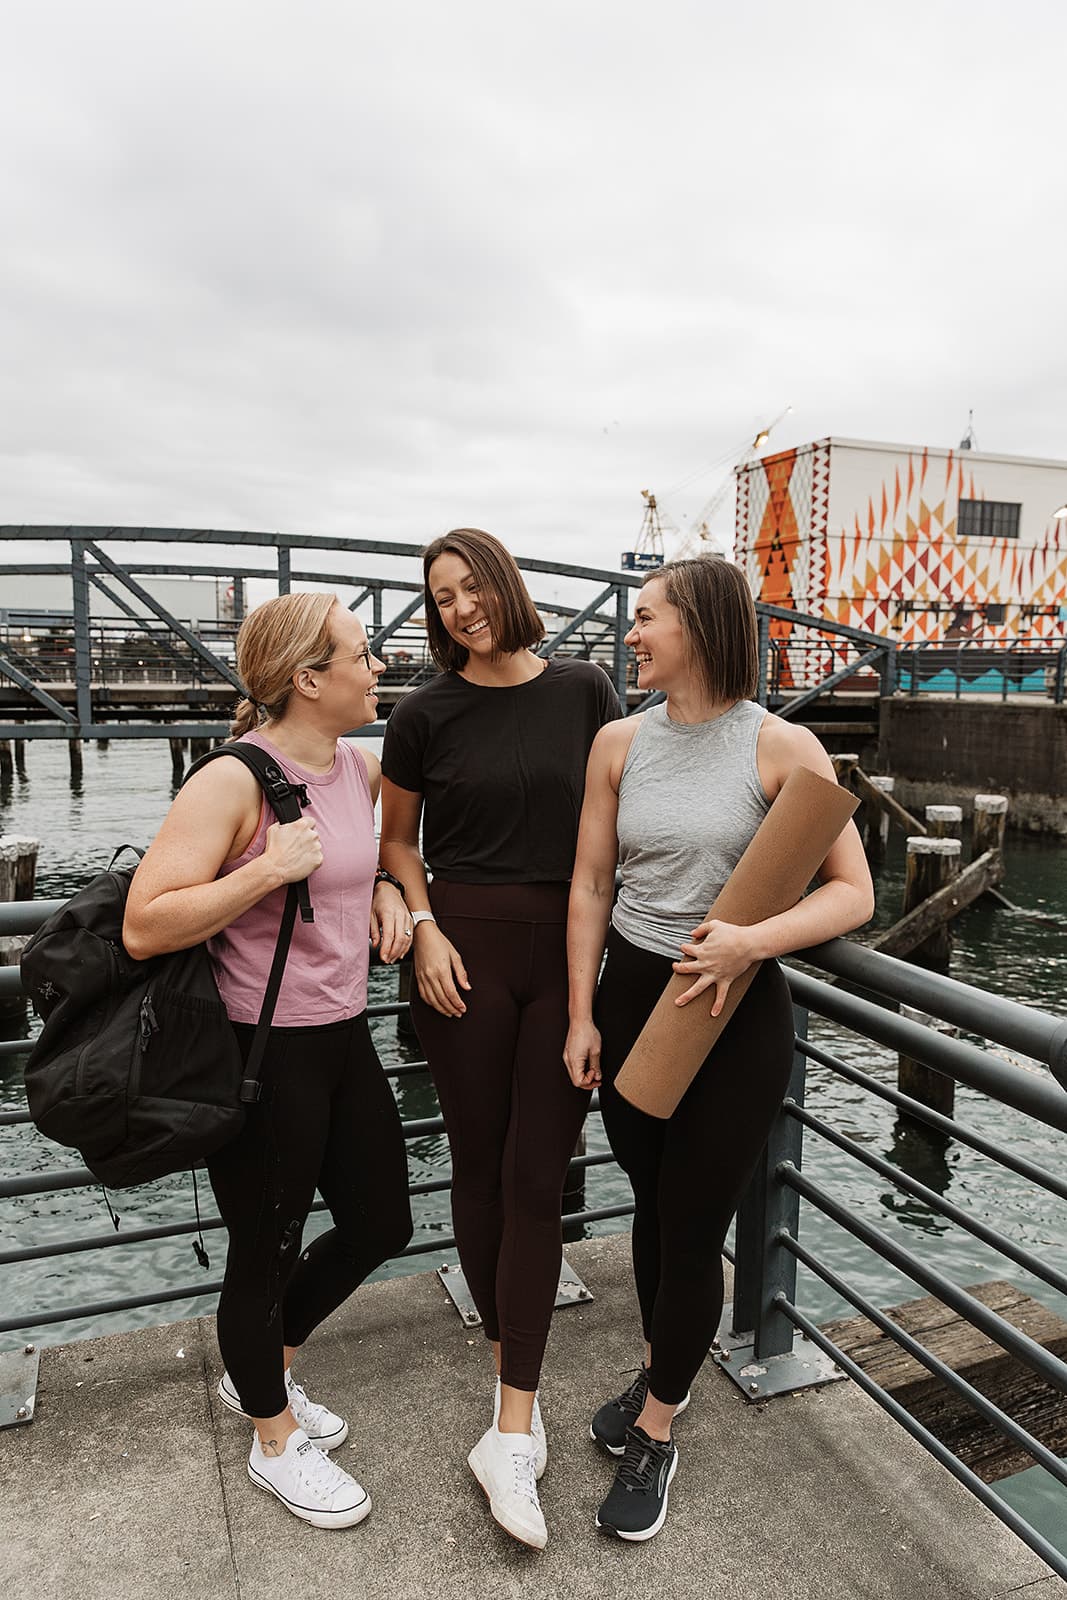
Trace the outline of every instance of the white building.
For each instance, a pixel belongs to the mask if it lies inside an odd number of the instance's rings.
[[[951,450],[830,438],[765,457],[737,469],[736,560],[746,570],[755,598],[897,639],[902,644],[1062,645],[1067,637],[1067,516],[1055,516],[1067,503],[1067,462],[998,455],[965,448]],[[771,632],[788,639],[792,625],[781,622]]]

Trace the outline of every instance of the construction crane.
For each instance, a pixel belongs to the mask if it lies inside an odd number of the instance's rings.
[[[705,554],[722,556],[726,553],[716,540],[711,529],[712,520],[722,507],[735,483],[737,470],[756,460],[769,439],[771,432],[792,411],[789,405],[770,423],[761,429],[750,443],[733,461],[724,479],[698,513],[681,544],[673,553],[676,558]]]
[[[633,549],[621,553],[620,563],[623,570],[644,572],[656,569],[664,564],[664,518],[658,506],[655,494],[645,489],[640,491],[645,503],[645,511],[638,537]],[[667,517],[667,531],[676,534],[678,530]]]
[[[700,510],[685,534],[681,534],[670,518],[657,504],[656,496],[649,490],[640,491],[647,506],[639,535],[633,550],[622,553],[621,564],[624,570],[650,570],[663,564],[665,558],[664,531],[675,536],[671,543],[670,558],[679,559],[702,555],[725,556],[725,551],[712,534],[711,522],[721,508],[734,484],[737,470],[758,458],[772,431],[792,411],[789,405],[775,419],[760,430],[752,441],[734,455],[726,476]]]

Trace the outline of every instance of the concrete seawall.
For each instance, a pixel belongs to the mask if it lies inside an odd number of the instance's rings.
[[[2,1434],[0,1520],[10,1592],[47,1600],[153,1600],[177,1590],[198,1600],[472,1597],[586,1600],[651,1593],[659,1600],[707,1595],[725,1600],[988,1600],[1012,1594],[1043,1600],[1067,1595],[1067,1587],[848,1381],[752,1408],[709,1362],[695,1383],[692,1404],[677,1426],[680,1461],[665,1529],[647,1545],[625,1545],[595,1532],[594,1513],[611,1482],[611,1466],[588,1438],[588,1415],[640,1356],[626,1236],[615,1236],[568,1247],[568,1255],[596,1298],[556,1314],[542,1396],[551,1455],[541,1491],[551,1542],[540,1557],[515,1544],[492,1523],[464,1457],[490,1419],[490,1366],[483,1338],[464,1331],[434,1274],[367,1286],[320,1330],[299,1373],[311,1391],[350,1416],[353,1439],[335,1457],[369,1487],[375,1503],[368,1522],[348,1532],[320,1532],[297,1522],[246,1479],[249,1426],[221,1409],[214,1393],[220,1365],[210,1318],[60,1347],[44,1353],[35,1421]]]
[[[881,702],[877,771],[895,776],[897,798],[910,809],[920,811],[927,802],[960,801],[977,792],[1005,793],[1010,797],[1009,826],[1067,837],[1067,705],[1058,706],[1050,701],[1000,701],[977,696],[958,701],[927,696],[912,699],[901,696]]]

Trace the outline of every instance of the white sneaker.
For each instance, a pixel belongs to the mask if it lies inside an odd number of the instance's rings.
[[[284,1452],[278,1457],[267,1456],[262,1450],[258,1434],[254,1434],[248,1465],[248,1475],[253,1482],[275,1496],[298,1518],[320,1528],[346,1528],[361,1522],[371,1511],[371,1499],[365,1490],[322,1451],[299,1428],[287,1438]]]
[[[348,1423],[324,1406],[311,1401],[302,1388],[293,1381],[290,1371],[286,1369],[285,1380],[289,1406],[297,1423],[315,1446],[322,1450],[333,1450],[344,1442],[349,1432]],[[228,1374],[224,1372],[217,1389],[219,1399],[230,1410],[242,1417],[248,1416]]]
[[[492,1517],[514,1538],[535,1549],[543,1549],[547,1542],[547,1532],[537,1493],[533,1444],[530,1435],[502,1433],[492,1425],[468,1455],[468,1464],[488,1498]]]
[[[539,1405],[538,1395],[535,1391],[532,1415],[530,1437],[533,1443],[535,1456],[535,1476],[539,1481],[543,1475],[547,1464],[547,1439]],[[494,1397],[493,1426],[498,1428],[501,1402],[501,1382],[497,1377]]]

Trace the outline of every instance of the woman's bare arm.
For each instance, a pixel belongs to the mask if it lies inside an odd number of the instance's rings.
[[[221,879],[216,876],[224,862],[246,849],[258,826],[262,791],[255,777],[241,762],[217,760],[198,773],[179,792],[132,880],[123,927],[123,942],[136,960],[191,947],[221,930],[277,886],[305,878],[321,864],[322,852],[314,826],[307,818],[269,827],[264,853]]]

